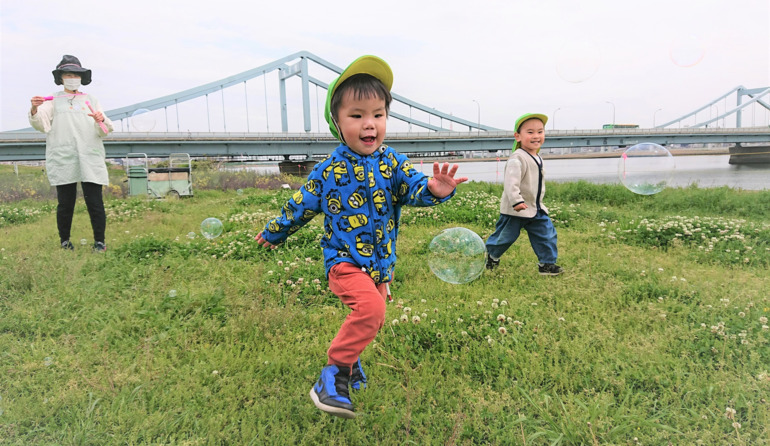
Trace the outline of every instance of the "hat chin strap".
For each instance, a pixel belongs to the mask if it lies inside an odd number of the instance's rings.
[[[347,143],[344,139],[342,132],[334,116],[331,116],[332,121],[336,129],[340,140],[343,144],[347,145]]]

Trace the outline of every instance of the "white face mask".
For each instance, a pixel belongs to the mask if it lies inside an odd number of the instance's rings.
[[[70,78],[68,79],[62,79],[63,86],[68,90],[71,91],[77,91],[81,85],[81,80],[78,78]]]

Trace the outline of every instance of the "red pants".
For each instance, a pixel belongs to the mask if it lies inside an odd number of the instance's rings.
[[[350,367],[355,363],[363,350],[374,339],[384,323],[386,308],[387,284],[375,284],[371,277],[360,268],[350,263],[343,262],[333,266],[330,270],[328,279],[331,291],[346,305],[352,310],[345,320],[327,352],[328,356],[328,364]]]

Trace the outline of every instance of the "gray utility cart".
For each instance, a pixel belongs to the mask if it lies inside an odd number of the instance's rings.
[[[192,188],[191,159],[188,153],[173,153],[169,155],[167,167],[150,167],[148,156],[144,153],[128,153],[125,164],[129,186],[129,195],[145,195],[155,198],[193,196]]]

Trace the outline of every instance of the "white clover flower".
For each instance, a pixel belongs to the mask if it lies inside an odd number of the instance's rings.
[[[505,322],[506,318],[507,317],[503,314],[499,314],[496,319],[497,319],[498,322]]]
[[[421,313],[421,315],[420,316],[425,319],[427,319],[427,314],[425,313]]]
[[[461,331],[461,335],[464,336],[468,336],[468,333],[465,331]]]
[[[501,326],[501,327],[498,328],[498,332],[503,335],[507,334],[507,332],[506,328]]]
[[[411,311],[411,307],[404,307],[403,310],[404,313],[410,313]]]
[[[403,322],[408,322],[409,320],[409,319],[408,315],[404,314],[403,313],[400,317],[400,321]]]
[[[499,307],[499,304],[497,303],[493,303],[491,304],[492,308],[494,308],[495,309]]]
[[[561,322],[564,322],[565,320],[565,318],[563,317],[559,317],[557,320]]]
[[[483,304],[483,302],[482,301],[478,301],[476,302],[477,306],[482,306]]]
[[[768,322],[768,318],[764,316],[763,316],[759,318],[759,322],[763,324],[766,324]]]
[[[735,416],[737,412],[733,408],[727,407],[726,406],[725,414],[726,418],[730,419],[734,419]]]
[[[497,304],[498,302],[499,304],[499,299],[496,298],[492,300],[492,302]]]
[[[523,326],[523,322],[516,320],[514,320],[513,323],[513,325],[519,326]]]
[[[416,315],[412,317],[412,323],[416,324],[420,323],[421,320],[419,316]]]
[[[507,306],[508,304],[507,300],[503,300],[500,302],[500,306]]]
[[[397,325],[399,324],[399,320],[397,319],[395,319],[391,321],[391,325]]]

